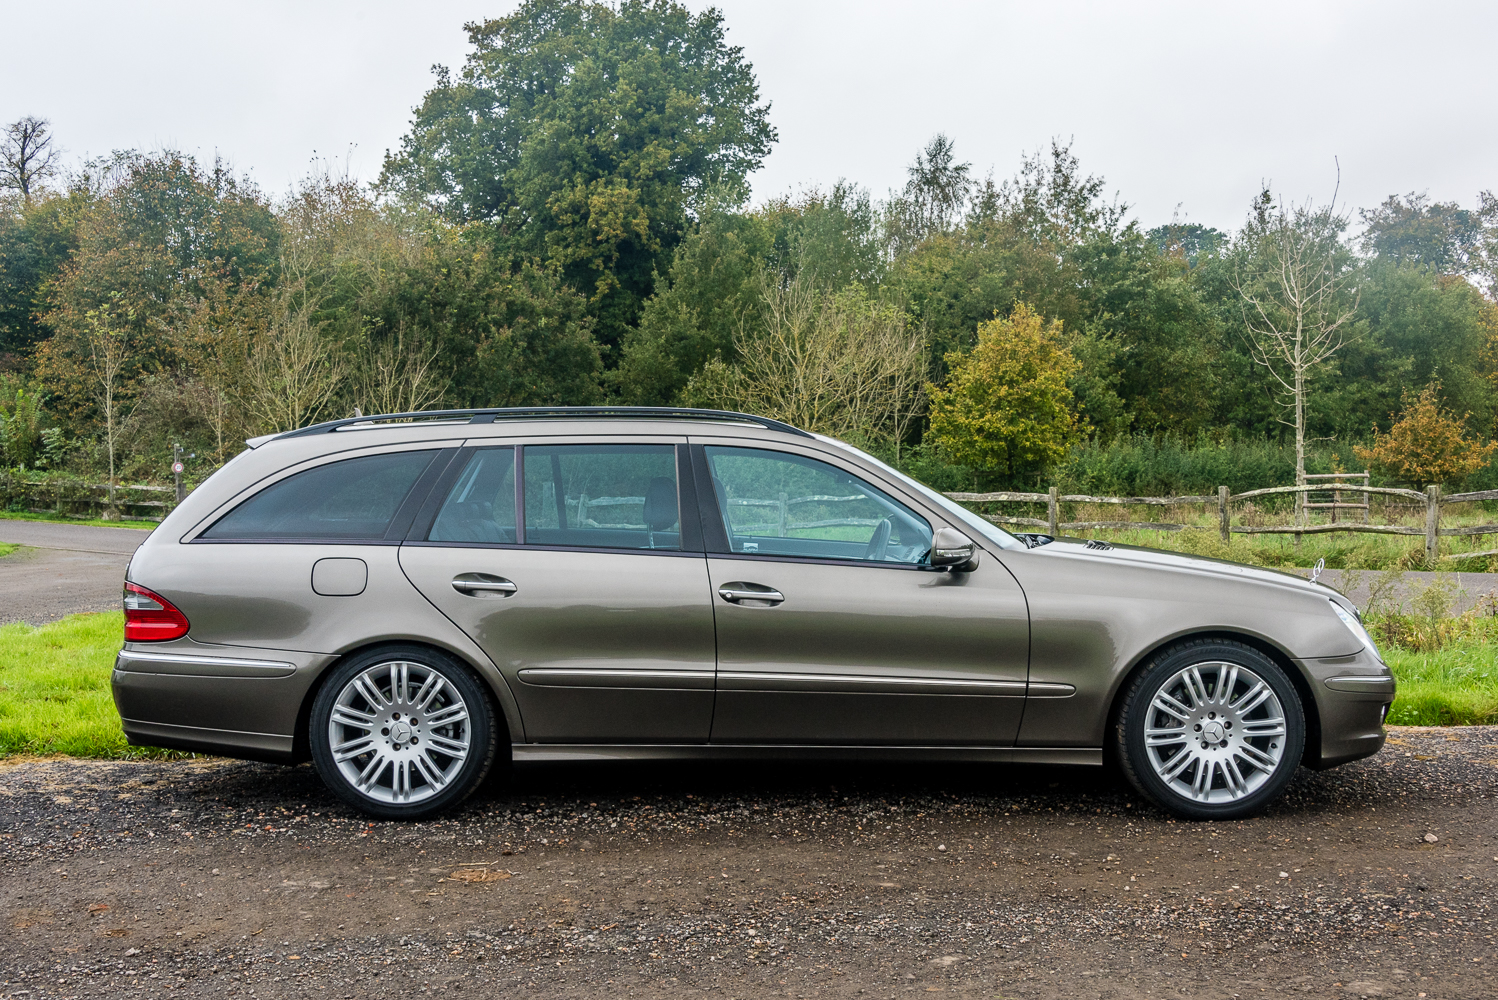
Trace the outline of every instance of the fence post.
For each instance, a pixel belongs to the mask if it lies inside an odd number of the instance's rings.
[[[1218,489],[1219,523],[1221,539],[1224,543],[1230,542],[1230,520],[1229,505],[1230,495],[1229,486],[1221,485]]]
[[[1436,485],[1427,486],[1425,537],[1426,562],[1433,566],[1438,558],[1438,546],[1440,511],[1440,487]]]
[[[1054,537],[1058,535],[1058,487],[1049,487],[1048,498],[1048,534]]]
[[[788,494],[781,491],[778,495],[778,505],[777,512],[778,516],[777,537],[785,537],[786,533],[788,518]]]

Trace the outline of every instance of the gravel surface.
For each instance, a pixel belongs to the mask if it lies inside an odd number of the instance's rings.
[[[1062,768],[829,766],[774,764],[529,766],[494,784],[449,818],[417,824],[371,823],[336,804],[307,769],[201,759],[175,762],[24,761],[0,768],[0,858],[8,936],[0,957],[0,996],[381,997],[419,994],[576,996],[661,995],[899,997],[936,991],[975,997],[1492,996],[1498,727],[1398,731],[1378,757],[1322,773],[1304,771],[1268,816],[1238,823],[1179,823],[1142,804],[1104,771]]]
[[[150,533],[145,530],[43,522],[0,520],[0,542],[17,543],[27,547],[0,559],[0,625],[25,622],[35,626],[55,621],[69,614],[113,610],[120,608],[123,579],[132,554]]]

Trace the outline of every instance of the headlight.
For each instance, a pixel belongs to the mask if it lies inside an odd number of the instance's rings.
[[[1334,600],[1329,600],[1329,603],[1337,615],[1348,628],[1365,646],[1368,650],[1378,656],[1378,651],[1373,639],[1356,616]]]

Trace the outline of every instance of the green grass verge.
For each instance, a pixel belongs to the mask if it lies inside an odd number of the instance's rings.
[[[0,543],[0,558],[7,556],[18,550],[21,546],[18,544],[4,543]]]
[[[0,520],[10,520],[31,521],[120,528],[130,528],[138,530],[152,530],[160,522],[145,520],[119,521],[106,521],[98,519],[79,519],[56,514],[12,511],[0,511]]]
[[[123,632],[123,612],[72,615],[56,623],[34,628],[23,623],[0,627],[0,755],[29,754],[62,754],[85,757],[179,756],[174,752],[131,747],[126,744],[110,690],[110,674]]]
[[[33,628],[24,624],[0,627],[0,756],[59,754],[91,758],[187,756],[177,752],[127,746],[109,688],[110,672],[122,639],[122,612],[73,615],[53,624]],[[1468,642],[1451,644],[1437,651],[1415,652],[1393,647],[1385,648],[1385,657],[1398,679],[1398,694],[1388,719],[1391,724],[1412,726],[1498,724],[1498,642]]]
[[[1416,726],[1498,724],[1498,644],[1454,644],[1438,651],[1414,652],[1396,648],[1384,650],[1385,658],[1398,679],[1398,692],[1388,717],[1389,724]]]

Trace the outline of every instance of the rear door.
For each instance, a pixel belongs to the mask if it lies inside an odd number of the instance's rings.
[[[400,564],[416,587],[484,649],[506,676],[518,702],[529,742],[706,742],[713,713],[714,635],[707,575],[691,478],[680,473],[689,461],[685,444],[674,439],[610,439],[606,441],[560,440],[554,443],[468,448],[434,491],[400,554]]]
[[[903,499],[819,453],[786,447],[752,448],[709,443],[694,446],[718,640],[718,694],[711,741],[727,743],[1002,745],[1014,743],[1024,702],[1029,652],[1028,617],[1023,592],[1001,563],[985,559],[974,572],[958,574],[922,569],[934,532],[931,520]]]

